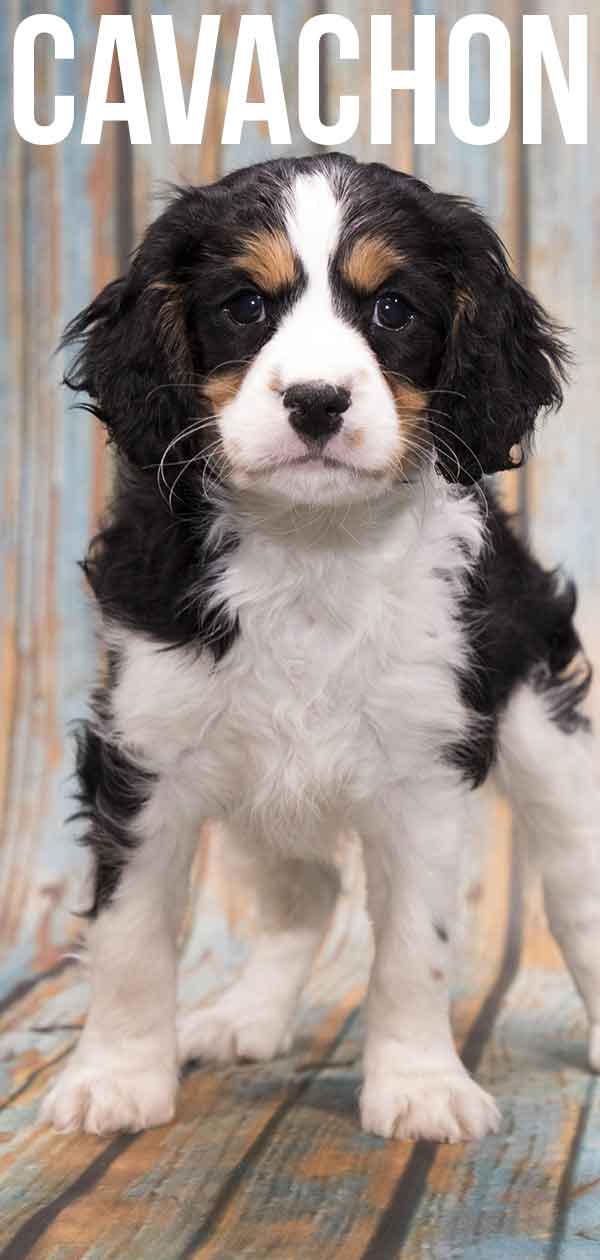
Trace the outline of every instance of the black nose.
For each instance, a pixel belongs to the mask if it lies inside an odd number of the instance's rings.
[[[290,386],[283,395],[283,403],[289,410],[289,419],[292,426],[302,439],[308,443],[318,443],[322,445],[341,428],[342,422],[341,415],[350,406],[350,392],[342,387],[337,387],[317,381]]]

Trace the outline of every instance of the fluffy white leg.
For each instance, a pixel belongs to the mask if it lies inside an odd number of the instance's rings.
[[[592,1069],[600,1072],[600,766],[598,745],[590,731],[579,728],[566,732],[549,716],[549,698],[530,686],[523,686],[511,701],[501,727],[499,768],[502,786],[508,794],[531,851],[541,869],[548,921],[584,1002],[590,1022],[589,1059]]]
[[[374,929],[375,953],[367,1000],[367,1033],[364,1060],[365,1079],[361,1097],[361,1119],[365,1130],[387,1137],[454,1142],[481,1136],[498,1128],[499,1114],[493,1100],[470,1077],[456,1053],[449,1021],[448,976],[456,931],[457,855],[461,835],[464,800],[456,786],[429,784],[408,788],[396,806],[366,819],[362,827],[369,909]]]
[[[42,1103],[41,1120],[63,1131],[81,1129],[97,1135],[119,1130],[135,1131],[169,1122],[174,1113],[177,1078],[175,1027],[176,940],[186,898],[189,868],[198,835],[198,821],[186,815],[177,797],[162,780],[134,826],[140,843],[129,856],[112,900],[90,925],[86,944],[92,994],[89,1013],[78,1045]]]
[[[264,854],[260,861],[244,867],[246,879],[252,879],[256,892],[259,923],[259,933],[248,961],[239,978],[210,1005],[182,1015],[178,1021],[178,1046],[180,1062],[196,1057],[225,1061],[234,1059],[267,1060],[290,1049],[299,996],[307,979],[327,926],[338,891],[339,881],[336,869],[316,863],[276,858]]]

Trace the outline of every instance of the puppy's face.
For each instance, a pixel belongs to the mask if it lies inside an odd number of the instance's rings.
[[[184,191],[149,230],[127,276],[111,285],[73,325],[67,336],[84,340],[72,383],[90,392],[114,439],[139,466],[160,465],[164,482],[199,472],[245,489],[297,502],[332,503],[381,494],[414,477],[420,461],[432,454],[447,478],[468,481],[511,464],[513,444],[526,441],[539,408],[559,403],[562,349],[540,307],[509,273],[498,237],[469,205],[386,168],[333,155],[323,158],[278,161],[236,173],[210,188]]]
[[[402,233],[394,223],[372,230],[357,177],[339,180],[319,168],[298,173],[282,186],[279,203],[266,221],[242,231],[223,271],[221,292],[203,295],[199,285],[197,327],[208,373],[203,390],[213,406],[226,475],[240,488],[255,488],[297,501],[328,502],[378,494],[411,474],[429,446],[427,386],[435,377],[440,358],[444,323],[439,301],[417,264],[419,229],[408,212]]]

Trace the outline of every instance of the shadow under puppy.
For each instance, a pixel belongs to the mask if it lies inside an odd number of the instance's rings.
[[[79,345],[67,384],[88,394],[118,453],[117,483],[104,527],[91,545],[85,568],[101,617],[109,670],[80,736],[80,803],[94,862],[94,889],[87,940],[92,1002],[80,1043],[44,1102],[43,1118],[60,1128],[104,1132],[168,1123],[174,1112],[179,1063],[191,1056],[268,1059],[290,1045],[294,1013],[339,892],[334,856],[340,831],[354,827],[361,835],[375,948],[368,998],[361,1115],[364,1128],[379,1135],[452,1141],[483,1136],[499,1124],[496,1106],[462,1067],[453,1043],[448,1014],[448,976],[455,923],[458,862],[470,792],[496,767],[541,859],[550,922],[584,999],[591,1023],[590,1062],[600,1065],[600,924],[599,817],[589,730],[580,709],[589,679],[573,626],[574,590],[542,570],[510,529],[483,476],[511,465],[527,448],[539,410],[559,406],[566,351],[540,305],[511,275],[498,237],[472,205],[387,168],[334,155],[276,161],[235,172],[211,187],[183,189],[146,233],[126,275],[109,285],[68,328],[64,343]],[[207,819],[226,819],[229,841],[243,852],[261,915],[255,948],[240,979],[212,1005],[175,1021],[176,943],[199,826]]]

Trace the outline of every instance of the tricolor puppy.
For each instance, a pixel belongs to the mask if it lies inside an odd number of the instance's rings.
[[[298,1000],[332,913],[339,885],[334,857],[339,834],[353,827],[362,839],[375,950],[368,1002],[361,1123],[374,1134],[450,1141],[481,1136],[498,1126],[497,1108],[461,1065],[450,1031],[447,986],[456,922],[457,867],[471,792],[495,767],[541,859],[550,921],[583,996],[591,1023],[590,1064],[600,1066],[600,822],[588,724],[580,710],[589,672],[579,668],[573,589],[542,569],[514,536],[483,477],[514,463],[527,448],[538,412],[560,405],[565,350],[539,304],[511,275],[499,239],[471,205],[387,168],[335,155],[275,161],[234,173],[211,187],[183,189],[147,232],[127,274],[108,286],[66,331],[79,350],[68,384],[87,393],[118,454],[118,482],[105,525],[84,564],[101,616],[108,668],[80,742],[80,793],[95,872],[88,938],[92,1006],[79,1045],[45,1101],[44,1116],[58,1127],[102,1133],[166,1123],[173,1117],[179,1064],[189,1057],[267,1059],[289,1047]],[[176,950],[190,862],[203,820],[221,819],[255,889],[262,927],[242,977],[213,1004],[175,1023]]]

